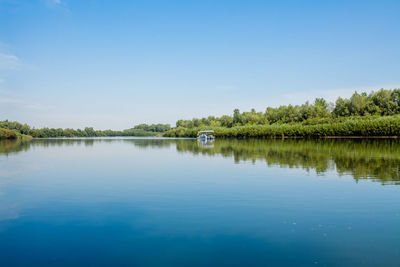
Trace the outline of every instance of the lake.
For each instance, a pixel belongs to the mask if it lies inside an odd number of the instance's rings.
[[[274,266],[400,266],[400,140],[217,140],[210,144],[191,139],[131,138],[102,138],[96,139],[49,139],[26,141],[0,141],[0,266],[114,266],[118,265],[161,266],[235,265]]]

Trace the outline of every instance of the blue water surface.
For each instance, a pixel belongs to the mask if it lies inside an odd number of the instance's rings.
[[[400,189],[398,185],[400,155],[398,142],[378,140],[369,142],[359,141],[285,141],[279,140],[249,141],[217,140],[211,144],[201,144],[194,140],[117,138],[113,139],[79,139],[33,140],[29,142],[0,142],[0,266],[250,266],[400,266]]]

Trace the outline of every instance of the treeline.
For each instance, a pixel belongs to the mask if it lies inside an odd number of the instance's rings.
[[[335,104],[329,103],[322,98],[318,98],[311,104],[307,102],[301,105],[285,105],[275,108],[269,107],[263,112],[257,112],[253,109],[249,112],[241,112],[237,109],[234,110],[233,115],[225,115],[220,117],[210,116],[206,118],[195,118],[191,120],[177,120],[176,127],[192,128],[201,126],[230,127],[249,125],[264,125],[302,122],[307,124],[308,121],[318,119],[328,119],[341,117],[374,115],[378,116],[382,116],[400,114],[400,89],[388,90],[382,89],[378,91],[368,94],[364,92],[360,94],[356,92],[348,99],[339,97]]]
[[[231,116],[227,115],[219,117],[210,116],[202,119],[180,120],[176,121],[176,127],[166,132],[163,136],[176,137],[194,137],[199,129],[214,129],[219,137],[256,137],[279,136],[323,136],[386,135],[400,135],[396,127],[399,117],[393,116],[400,113],[400,89],[388,90],[382,89],[376,92],[358,94],[356,91],[349,99],[338,98],[334,105],[319,97],[311,104],[307,102],[301,105],[286,105],[275,108],[268,107],[265,112],[257,112],[253,109],[249,112],[241,112],[236,108]]]
[[[216,137],[229,138],[265,138],[270,137],[274,138],[295,137],[316,137],[339,136],[345,137],[354,136],[400,136],[400,115],[380,117],[376,116],[360,117],[352,117],[341,119],[337,121],[333,120],[324,123],[308,124],[297,123],[291,124],[252,125],[236,126],[230,128],[226,127],[208,127],[213,130]],[[196,137],[198,131],[204,129],[201,127],[191,128],[177,127],[163,134],[166,137]]]
[[[171,129],[171,126],[168,124],[153,124],[149,125],[145,124],[139,124],[130,129],[127,129],[118,134],[121,136],[155,136],[159,134],[163,133]]]
[[[122,131],[106,130],[95,130],[91,127],[80,129],[43,128],[39,129],[32,128],[28,125],[17,122],[0,121],[0,128],[4,129],[0,134],[0,139],[14,138],[12,133],[5,130],[10,130],[19,135],[27,135],[38,138],[61,137],[91,137],[124,136],[151,136],[162,135],[168,137],[195,137],[198,130],[214,129],[216,137],[236,137],[240,138],[253,137],[274,137],[287,136],[294,137],[299,136],[306,137],[329,136],[353,136],[357,135],[368,136],[400,136],[398,128],[400,109],[400,89],[387,90],[383,89],[376,92],[358,94],[356,91],[349,99],[339,97],[335,103],[329,103],[322,98],[318,98],[312,103],[307,102],[301,105],[285,105],[275,108],[269,107],[263,112],[257,112],[253,109],[249,112],[241,112],[236,108],[232,115],[225,115],[220,117],[210,116],[206,118],[195,118],[191,120],[177,120],[176,127],[171,128],[169,124],[140,124]]]
[[[83,129],[73,129],[69,128],[65,129],[59,128],[42,128],[38,129],[32,128],[28,125],[17,122],[11,122],[7,120],[3,121],[0,121],[0,139],[8,139],[17,138],[18,135],[24,135],[31,136],[35,138],[42,138],[65,137],[102,137],[125,136],[154,136],[162,133],[172,128],[167,124],[154,124],[150,125],[144,124],[137,125],[132,128],[121,131],[107,130],[95,130],[91,127],[87,127]]]

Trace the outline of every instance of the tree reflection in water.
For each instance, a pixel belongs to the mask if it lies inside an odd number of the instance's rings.
[[[274,139],[262,140],[223,140],[219,139],[211,144],[199,144],[197,140],[191,139],[138,138],[108,138],[104,139],[37,139],[29,141],[13,140],[0,141],[0,155],[6,155],[26,151],[35,146],[48,148],[66,146],[92,146],[99,142],[106,143],[121,142],[145,149],[175,148],[180,153],[189,153],[207,156],[220,156],[233,159],[235,163],[250,161],[254,162],[260,160],[266,162],[268,166],[280,166],[284,168],[301,168],[308,171],[313,170],[322,175],[328,171],[335,171],[340,175],[350,175],[357,181],[361,179],[371,179],[385,184],[400,184],[400,141],[396,139],[340,139],[296,140],[292,139],[278,140]]]

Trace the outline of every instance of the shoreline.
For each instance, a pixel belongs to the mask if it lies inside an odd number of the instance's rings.
[[[266,136],[264,137],[219,137],[215,139],[224,140],[247,140],[251,139],[255,140],[272,139],[309,139],[313,140],[318,139],[399,139],[400,136]],[[8,139],[0,139],[1,140],[17,141],[18,140],[40,140],[49,139],[58,140],[95,139],[127,139],[131,138],[144,139],[179,139],[198,140],[194,137],[177,137],[143,136],[118,136],[106,137],[108,136],[102,137],[51,137],[49,138],[31,137],[26,136],[22,138]]]

